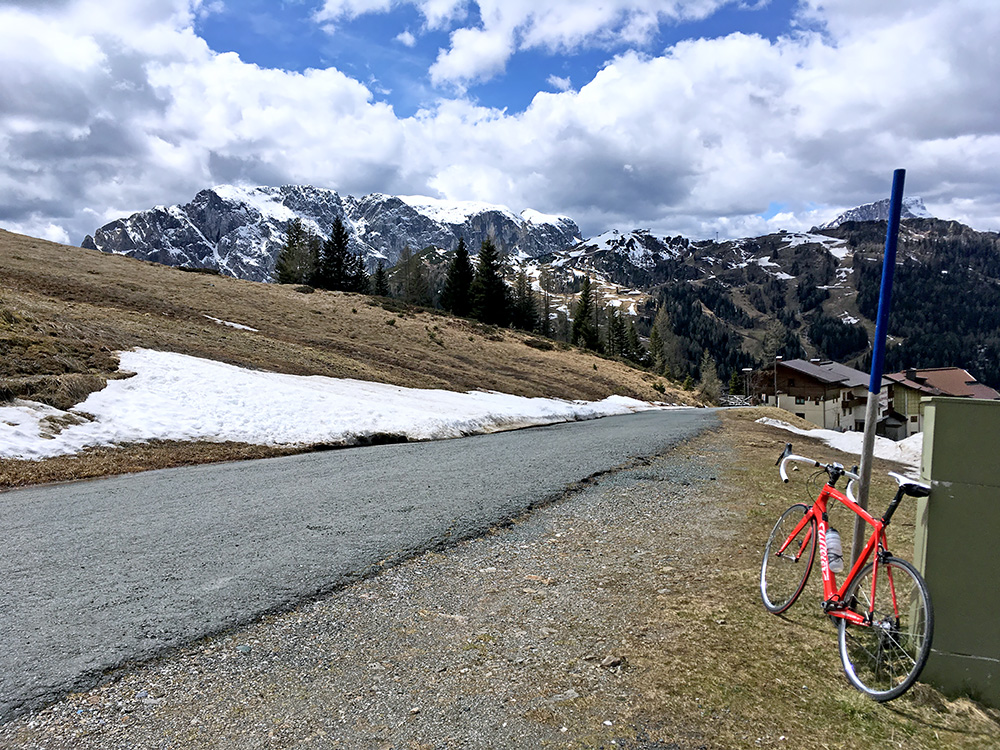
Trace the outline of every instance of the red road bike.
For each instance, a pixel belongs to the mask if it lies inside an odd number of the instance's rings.
[[[777,462],[782,480],[788,482],[786,465],[795,462],[810,464],[829,476],[811,507],[801,503],[790,506],[779,518],[767,540],[760,575],[760,591],[765,608],[777,615],[787,610],[797,599],[806,585],[818,545],[823,585],[822,608],[838,626],[839,650],[845,673],[852,685],[877,701],[884,702],[899,697],[916,681],[929,655],[933,630],[933,611],[926,583],[912,564],[889,553],[885,530],[904,496],[927,497],[930,486],[891,472],[899,487],[883,517],[877,519],[859,506],[853,494],[853,482],[859,479],[856,471],[849,471],[837,463],[825,464],[793,453],[789,443]],[[865,520],[873,531],[860,555],[839,588],[828,555],[827,535],[829,531],[828,502],[834,499]],[[845,495],[835,487],[841,478],[849,479]]]

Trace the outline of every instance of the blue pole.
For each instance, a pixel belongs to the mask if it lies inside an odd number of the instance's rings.
[[[879,401],[884,364],[885,348],[900,221],[905,170],[899,169],[894,172],[880,293],[866,410],[857,497],[858,505],[862,508],[867,508],[877,419],[879,415]],[[856,562],[865,543],[866,524],[859,515],[855,522],[852,550],[852,565]]]
[[[884,364],[886,339],[899,230],[905,174],[905,169],[897,169],[894,173],[884,254],[883,268],[873,349],[873,355],[870,376],[869,393],[880,393]]]

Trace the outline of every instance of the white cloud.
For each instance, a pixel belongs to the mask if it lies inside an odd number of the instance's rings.
[[[1000,229],[1000,90],[992,81],[1000,19],[986,0],[908,0],[890,8],[860,0],[806,4],[802,33],[775,42],[747,35],[685,41],[656,56],[645,50],[620,53],[588,83],[549,76],[552,92],[540,92],[523,112],[484,108],[463,97],[444,98],[411,117],[401,118],[363,83],[333,68],[296,73],[250,65],[233,54],[215,54],[193,31],[196,14],[213,8],[211,3],[68,0],[26,10],[26,4],[0,6],[0,147],[8,157],[0,166],[0,226],[75,242],[104,222],[149,206],[188,200],[203,187],[224,182],[311,183],[358,195],[374,191],[488,201],[573,216],[588,235],[616,226],[701,236],[752,234],[777,228],[806,229],[846,207],[887,196],[894,168],[907,167],[907,195],[922,195],[931,211],[987,229]],[[463,26],[466,2],[416,2],[428,27],[451,28],[450,45],[435,62],[436,81],[467,84],[503,70],[511,56],[527,46],[557,49],[647,34],[647,21],[709,12],[719,3],[593,2],[531,4],[523,0],[478,4],[475,26]],[[353,0],[323,6],[329,21],[390,6]],[[783,204],[782,213],[765,220],[771,203]]]
[[[560,77],[553,74],[547,78],[547,83],[553,88],[559,91],[566,91],[572,88],[571,78],[567,77]]]
[[[390,0],[324,0],[322,7],[314,13],[316,20],[321,22],[355,18],[366,13],[383,13],[389,11],[391,6]]]
[[[514,49],[514,42],[510,30],[463,29],[452,32],[450,49],[440,51],[438,58],[429,71],[433,83],[440,85],[452,82],[460,85],[466,82],[489,79],[502,72]]]
[[[411,48],[416,45],[416,37],[409,31],[407,30],[402,32],[395,37],[396,40],[405,46]]]

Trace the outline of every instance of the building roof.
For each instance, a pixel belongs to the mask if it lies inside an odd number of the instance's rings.
[[[826,384],[834,384],[847,388],[862,386],[867,387],[870,381],[870,376],[866,373],[836,362],[827,360],[815,362],[799,359],[783,361],[777,363],[781,366],[806,375]],[[883,377],[881,385],[888,385],[890,381]]]
[[[950,367],[942,368],[912,369],[886,376],[891,380],[929,395],[940,395],[995,400],[1000,399],[1000,392],[977,381],[972,375],[962,368]]]

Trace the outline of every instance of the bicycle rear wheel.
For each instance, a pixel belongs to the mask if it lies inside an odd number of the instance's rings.
[[[871,611],[871,625],[858,625],[840,619],[838,637],[840,654],[847,678],[858,689],[879,702],[885,702],[900,696],[916,681],[929,655],[933,631],[933,611],[926,584],[914,566],[905,560],[890,558],[879,566],[876,574],[874,564],[867,565],[845,593],[845,600],[854,611],[863,615]],[[872,582],[875,575],[874,604]]]
[[[779,551],[809,508],[803,504],[794,504],[780,516],[773,529],[766,545],[761,566],[760,589],[763,604],[770,612],[778,614],[788,609],[796,600],[806,585],[815,558],[817,525],[814,519],[805,525],[779,556]]]

